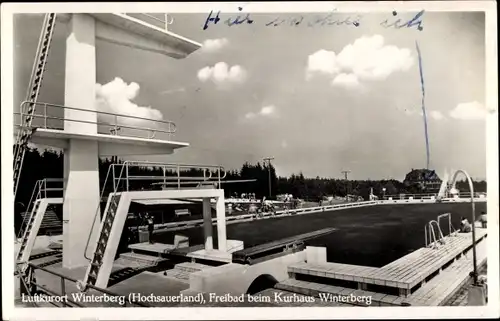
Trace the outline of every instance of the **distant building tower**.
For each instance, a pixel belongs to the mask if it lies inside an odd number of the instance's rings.
[[[411,188],[415,188],[421,191],[426,191],[431,192],[438,191],[442,183],[442,181],[439,177],[434,170],[424,169],[412,169],[406,176],[403,182],[405,186]]]

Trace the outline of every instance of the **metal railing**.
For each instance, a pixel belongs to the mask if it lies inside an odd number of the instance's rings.
[[[164,14],[165,19],[162,19],[147,13],[121,13],[124,15],[141,20],[141,21],[152,24],[152,25],[156,26],[156,24],[153,24],[143,18],[146,18],[152,20],[155,22],[159,22],[161,24],[161,28],[166,30],[167,32],[168,30],[168,25],[170,25],[173,23],[173,19],[171,16],[169,20],[167,13]]]
[[[25,291],[29,292],[29,296],[35,294],[30,292],[35,287],[41,291],[51,296],[64,297],[67,295],[66,286],[66,280],[77,284],[79,281],[73,278],[28,262],[26,266],[26,270],[23,272],[18,269],[18,273]],[[36,270],[40,270],[60,278],[60,293],[50,289],[33,281],[34,271]],[[105,289],[100,288],[89,284],[87,287],[103,294],[114,297],[124,297],[124,304],[120,307],[125,307],[128,305],[126,304],[144,307],[151,307],[150,305],[140,302],[131,301],[128,296],[124,296]],[[67,302],[71,303],[73,306],[82,307],[85,306],[69,298],[69,295],[66,300],[61,300],[62,306],[69,306]],[[25,274],[29,277],[24,277]]]
[[[432,246],[433,248],[437,248],[439,244],[444,242],[444,237],[438,222],[435,220],[430,220],[429,223],[424,226],[425,234],[425,247]],[[437,229],[439,234],[438,237],[440,238],[436,238],[436,235],[435,230],[433,226],[433,222]],[[429,232],[427,232],[427,229],[429,229]]]
[[[392,198],[392,200],[405,200],[410,199],[410,197],[414,199],[431,199],[433,196],[436,200],[438,197],[438,193],[426,193],[422,194],[404,194],[384,195],[381,200],[389,200],[389,198]],[[484,192],[475,192],[474,194],[473,192],[474,198],[486,197],[488,195]],[[463,193],[462,192],[458,194],[460,198],[470,198],[471,194],[467,192]],[[445,197],[450,197],[450,195],[445,195]]]
[[[127,137],[155,139],[157,133],[167,134],[169,140],[176,131],[176,126],[173,121],[159,120],[100,111],[77,108],[54,104],[39,102],[35,103],[25,101],[21,103],[20,113],[13,113],[21,117],[21,124],[23,123],[24,118],[29,116],[25,110],[26,107],[33,104],[35,109],[29,117],[33,118],[32,127],[48,129],[65,130],[66,122],[73,123],[90,124],[98,126],[97,133]],[[78,114],[83,113],[88,113],[97,120],[74,119],[54,115],[58,110],[64,112],[68,110],[76,111]],[[151,124],[156,128],[134,125],[130,125],[134,122],[136,123],[143,122],[147,122]],[[122,130],[125,129],[131,131],[138,131],[142,133],[141,135],[125,134]],[[109,121],[100,120],[100,118],[104,118]],[[51,108],[56,110],[54,113]],[[17,124],[18,127],[23,125]]]
[[[438,216],[437,219],[438,225],[441,226],[440,223],[441,219],[448,217],[448,228],[449,234],[447,235],[451,236],[456,235],[457,231],[453,226],[451,220],[451,213],[446,213]]]
[[[64,186],[57,185],[56,184],[64,184],[64,180],[57,178],[45,178],[36,182],[29,202],[27,207],[19,230],[17,236],[17,238],[21,237],[24,233],[23,229],[26,223],[31,215],[36,201],[45,198],[49,196],[53,196],[53,192],[61,193],[62,194],[57,196],[61,197],[64,190]],[[53,187],[55,185],[58,187]]]
[[[225,178],[227,174],[223,166],[215,165],[185,164],[144,161],[126,161],[121,164],[111,164],[111,168],[113,184],[113,190],[117,190],[118,186],[123,183],[123,190],[128,192],[131,188],[131,181],[154,181],[152,185],[159,185],[164,187],[173,186],[179,189],[184,185],[200,185],[204,183],[214,183],[220,187],[221,181]],[[152,167],[161,170],[161,175],[143,175],[139,172],[141,168],[150,168]],[[201,172],[203,176],[183,176],[183,173],[191,175],[196,171]],[[117,176],[117,167],[120,170]]]
[[[100,203],[103,201],[108,181],[112,179],[112,190],[110,194],[115,194],[121,191],[129,191],[134,190],[130,183],[131,181],[144,180],[156,180],[162,181],[162,184],[169,184],[168,180],[175,179],[178,190],[184,183],[200,185],[207,182],[217,183],[220,188],[221,181],[227,176],[226,170],[222,166],[214,165],[193,165],[169,163],[142,161],[126,161],[120,164],[111,164],[107,172],[101,192],[99,205],[96,211],[90,231],[92,231],[100,212]],[[161,169],[163,174],[158,176],[144,175],[130,175],[131,169],[149,168],[156,167]],[[203,177],[186,177],[181,175],[182,169],[199,170],[203,171]],[[87,256],[87,252],[89,245],[92,233],[89,233],[84,252],[84,258],[91,262],[91,258]],[[167,175],[167,169],[174,169],[175,171],[171,177]],[[212,172],[215,171],[217,176],[212,181]],[[120,168],[118,174],[116,172],[116,168]],[[123,182],[125,186],[120,188]]]

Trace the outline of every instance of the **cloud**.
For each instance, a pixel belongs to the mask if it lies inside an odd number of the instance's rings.
[[[308,63],[306,69],[306,80],[312,79],[315,75],[320,74],[327,75],[334,80],[330,83],[335,86],[354,87],[358,85],[363,81],[367,81],[383,80],[393,73],[400,71],[407,71],[413,65],[414,61],[410,50],[406,48],[401,48],[391,45],[384,45],[384,38],[378,34],[370,37],[363,36],[352,43],[346,46],[337,54],[335,52],[322,49],[308,56]]]
[[[457,119],[466,120],[484,120],[486,117],[486,110],[484,106],[480,103],[476,101],[472,102],[458,104],[455,109],[449,112],[450,117]]]
[[[168,89],[161,92],[160,91],[160,95],[166,95],[179,92],[184,92],[187,90],[183,87],[179,87],[181,88]]]
[[[224,62],[219,62],[212,67],[208,66],[203,68],[199,70],[197,75],[199,80],[203,82],[211,81],[219,85],[226,85],[232,83],[243,83],[246,79],[246,71],[242,66],[236,65],[230,67]]]
[[[269,105],[261,108],[261,109],[258,113],[250,112],[244,115],[246,119],[251,119],[255,118],[259,116],[263,117],[267,117],[271,116],[275,114],[277,109],[276,108],[274,105]]]
[[[208,39],[203,42],[202,51],[209,53],[215,52],[218,51],[227,45],[228,45],[229,41],[225,38],[221,38],[219,39]]]
[[[354,74],[348,74],[342,73],[338,75],[332,80],[332,85],[339,86],[347,87],[348,88],[356,87],[360,84],[359,83],[358,77]]]
[[[120,114],[126,116],[131,116],[145,118],[153,120],[161,120],[163,117],[162,113],[158,110],[148,107],[139,106],[131,101],[138,96],[140,86],[134,82],[128,84],[118,77],[104,85],[96,84],[96,107],[98,111]],[[123,125],[138,125],[146,127],[154,126],[156,123],[147,121],[123,117],[119,117],[118,122]],[[101,116],[99,120],[111,123],[115,122],[114,116]]]
[[[429,114],[432,119],[437,120],[441,120],[445,118],[443,114],[439,111],[430,111],[430,113]]]

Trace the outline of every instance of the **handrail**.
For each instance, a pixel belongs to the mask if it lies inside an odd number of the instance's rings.
[[[120,182],[124,179],[126,183],[125,190],[130,191],[129,181],[130,177],[129,172],[129,168],[132,166],[141,167],[152,166],[156,165],[165,169],[171,167],[177,168],[177,184],[180,189],[181,182],[180,169],[184,168],[193,169],[217,169],[219,173],[218,181],[220,186],[220,180],[225,178],[227,174],[226,170],[222,167],[217,165],[190,165],[184,164],[166,163],[147,161],[131,161],[127,160],[119,164],[111,164],[108,169],[104,183],[99,200],[99,204],[96,210],[91,229],[88,236],[84,252],[84,258],[90,262],[92,259],[87,256],[87,251],[95,224],[96,221],[99,214],[101,204],[100,204],[106,190],[106,185],[110,177],[113,181],[113,190],[110,194],[114,195],[120,191]],[[119,166],[121,167],[118,177],[115,177],[115,168]],[[225,174],[221,177],[220,174],[221,168]],[[143,179],[151,179],[151,176],[147,176]],[[135,179],[141,176],[131,176]],[[166,178],[164,170],[164,177]],[[211,179],[211,173],[209,177]]]
[[[77,284],[79,281],[71,277],[62,274],[52,270],[47,269],[29,262],[26,264],[34,270],[38,269],[50,274],[57,276],[61,279],[62,292],[61,295],[63,296],[66,294],[64,285],[63,280],[67,280]],[[89,284],[88,283],[87,287],[110,296],[121,296],[121,295],[105,289]],[[131,301],[127,295],[126,298],[126,302],[129,302],[131,304],[138,305],[144,307],[150,307],[150,305],[140,302]]]
[[[466,171],[462,170],[457,170],[454,175],[452,179],[451,187],[455,189],[458,176],[461,172],[466,178],[469,186],[470,198],[471,207],[472,221],[472,240],[473,262],[473,280],[474,284],[477,284],[478,279],[477,264],[476,245],[475,222],[475,213],[474,192],[474,188],[472,180],[470,176]]]
[[[429,243],[428,245],[426,241],[426,247],[429,245],[433,244],[436,248],[438,246],[438,242],[443,243],[444,241],[444,237],[440,228],[439,224],[436,220],[432,220],[428,222],[429,232]],[[439,233],[439,239],[436,239],[435,231],[433,227],[433,223],[435,224]],[[427,230],[425,233],[427,239]],[[431,242],[433,238],[434,242]],[[432,239],[431,237],[432,235]]]
[[[451,222],[451,213],[447,213],[439,215],[437,217],[438,226],[439,224],[441,219],[447,217],[448,217],[448,221],[449,233],[450,237],[453,233],[457,232],[456,231]]]
[[[92,224],[88,237],[84,251],[84,258],[87,259],[90,263],[91,259],[92,258],[87,257],[87,252],[90,240],[95,224],[97,218],[100,214],[100,202],[103,198],[106,189],[106,185],[110,172],[112,169],[114,164],[112,164],[108,169],[105,179],[102,189],[101,194],[99,199],[99,203],[96,210]]]
[[[227,171],[222,166],[218,165],[183,164],[175,163],[170,163],[147,161],[125,161],[120,164],[112,164],[111,167],[120,166],[126,169],[125,176],[121,175],[117,178],[113,176],[113,181],[114,187],[118,181],[118,186],[123,179],[126,183],[126,190],[129,191],[129,180],[163,180],[163,185],[177,185],[179,188],[187,183],[210,182],[214,182],[212,178],[220,185],[222,180],[227,176]],[[162,169],[164,175],[158,175],[154,176],[150,175],[130,175],[130,167],[158,167]],[[203,170],[203,177],[191,177],[193,176],[185,177],[181,176],[181,169],[192,170]],[[167,169],[173,170],[172,176],[167,176]],[[217,173],[217,177],[212,177],[214,169]],[[171,183],[166,181],[178,181],[175,183]]]
[[[42,198],[47,198],[47,192],[61,191],[62,192],[64,191],[64,187],[58,188],[47,187],[47,183],[53,183],[55,182],[60,183],[64,183],[64,179],[60,178],[44,178],[36,181],[27,209],[26,209],[24,217],[17,235],[17,238],[21,237],[21,234],[23,234],[23,227],[26,221],[27,217],[31,217],[31,213],[34,207],[36,201]]]
[[[169,134],[169,139],[177,130],[175,123],[171,121],[162,120],[158,120],[147,118],[114,113],[72,107],[54,104],[39,102],[31,102],[25,101],[21,103],[21,112],[13,114],[21,116],[21,123],[24,116],[27,115],[24,111],[25,105],[32,105],[35,109],[29,117],[43,119],[43,123],[40,127],[47,129],[51,127],[47,125],[47,120],[56,120],[92,124],[103,126],[107,126],[111,128],[110,133],[117,136],[121,128],[150,132],[148,138],[152,140],[157,132]],[[110,116],[114,118],[114,122],[96,121],[73,119],[63,117],[49,116],[47,112],[48,107],[72,110],[90,113],[92,113],[98,116]],[[120,118],[124,119],[145,121],[167,126],[167,129],[155,128],[151,128],[143,126],[132,126],[121,123],[118,122]],[[37,114],[35,113],[37,105],[43,107],[43,114]],[[132,138],[137,136],[128,136]]]

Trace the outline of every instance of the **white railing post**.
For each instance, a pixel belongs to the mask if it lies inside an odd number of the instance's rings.
[[[47,129],[47,105],[45,102],[44,107],[44,128]]]
[[[125,166],[126,178],[126,190],[129,191],[129,167],[127,162],[125,162]]]
[[[180,189],[180,167],[177,163],[177,175],[178,189]]]

